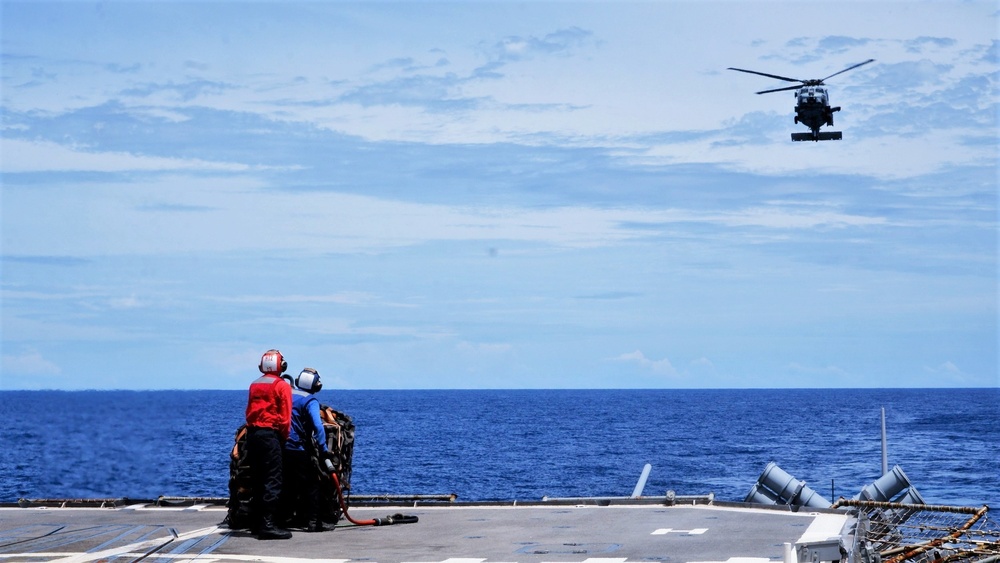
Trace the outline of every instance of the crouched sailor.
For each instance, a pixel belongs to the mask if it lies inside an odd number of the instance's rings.
[[[325,532],[322,516],[320,481],[321,477],[315,459],[323,460],[328,454],[326,434],[320,412],[319,402],[315,395],[323,388],[318,371],[312,368],[304,368],[294,380],[295,388],[292,393],[292,412],[290,433],[284,447],[285,476],[282,506],[282,515],[290,527],[303,528],[308,532]]]

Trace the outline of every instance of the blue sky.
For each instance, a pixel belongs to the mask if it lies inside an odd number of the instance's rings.
[[[307,365],[319,369],[328,389],[501,388],[998,387],[998,27],[996,2],[70,2],[2,1],[2,361],[0,389],[246,388],[262,352],[277,346],[295,371]],[[753,94],[788,83],[726,70],[734,66],[802,79],[824,77],[869,58],[877,61],[829,80],[840,142],[793,143],[793,93]]]

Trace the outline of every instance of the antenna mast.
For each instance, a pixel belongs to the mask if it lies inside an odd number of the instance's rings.
[[[887,448],[885,408],[883,406],[881,409],[881,451],[882,455],[881,462],[881,475],[884,475],[888,473]]]

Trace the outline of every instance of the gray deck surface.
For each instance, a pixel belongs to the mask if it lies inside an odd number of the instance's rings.
[[[0,562],[9,561],[262,561],[266,562],[319,561],[496,563],[527,562],[636,562],[640,561],[760,563],[783,560],[783,543],[794,543],[805,535],[835,535],[845,516],[708,506],[532,506],[455,506],[351,508],[351,516],[358,520],[403,513],[419,516],[418,523],[375,527],[356,527],[344,520],[334,530],[322,533],[295,532],[291,540],[260,541],[248,533],[219,526],[227,514],[223,507],[207,506],[180,508],[0,508]]]

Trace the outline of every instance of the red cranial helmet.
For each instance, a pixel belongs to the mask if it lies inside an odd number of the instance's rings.
[[[269,374],[279,375],[287,369],[287,363],[279,350],[271,349],[264,353],[259,364],[259,369],[262,373]]]

